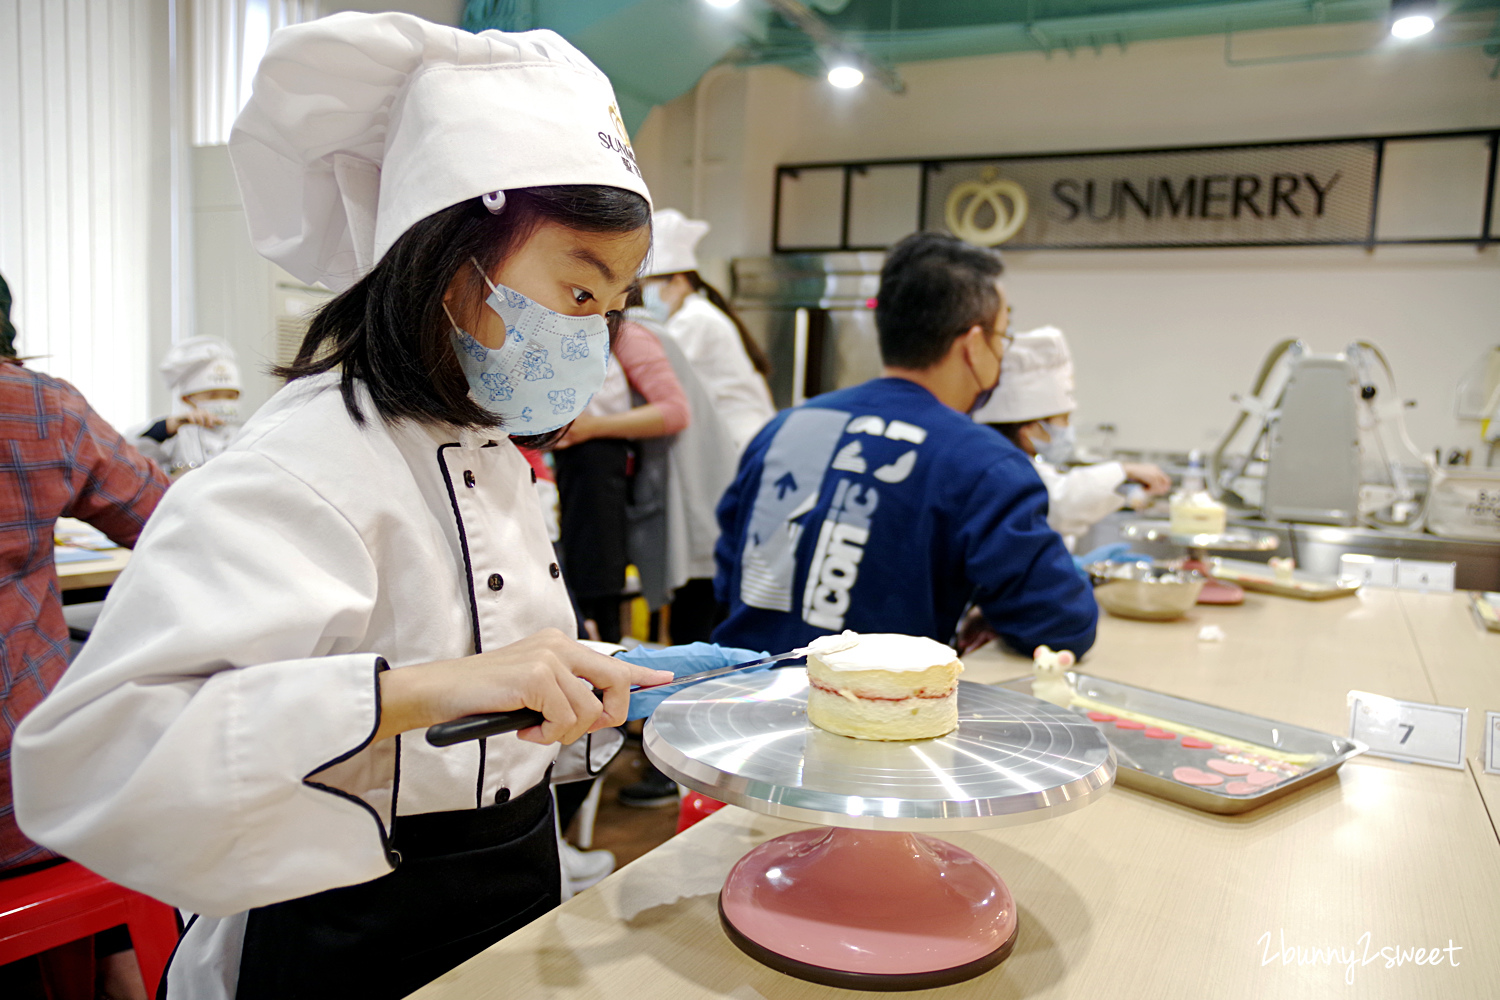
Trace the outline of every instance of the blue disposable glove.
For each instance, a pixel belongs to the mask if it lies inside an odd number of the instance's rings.
[[[1114,562],[1118,563],[1137,562],[1151,562],[1150,556],[1130,551],[1129,543],[1118,542],[1099,547],[1081,556],[1072,556],[1073,560],[1079,572],[1086,577],[1088,576],[1087,567],[1092,564],[1100,562]]]
[[[691,644],[652,649],[642,646],[617,654],[617,658],[653,669],[670,671],[674,676],[681,677],[762,658],[770,654],[741,648],[725,647],[710,643],[696,642]],[[633,692],[630,697],[628,718],[634,720],[647,718],[664,699],[682,689],[680,685],[665,685]],[[769,664],[746,672],[769,669]]]

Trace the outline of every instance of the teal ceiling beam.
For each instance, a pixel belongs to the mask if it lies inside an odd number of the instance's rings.
[[[1314,6],[1300,0],[1243,0],[1239,2],[1201,3],[1115,13],[1100,13],[961,27],[847,32],[851,40],[874,55],[894,63],[901,63],[992,54],[1098,48],[1148,40],[1328,23],[1364,21],[1384,16],[1388,6],[1383,0],[1327,0]],[[747,46],[740,60],[746,64],[773,63],[816,74],[818,64],[794,31],[772,30],[763,46]]]
[[[743,44],[763,41],[771,13],[754,2],[743,2],[726,11],[709,7],[701,0],[467,0],[463,23],[467,30],[548,28],[558,32],[590,57],[612,81],[627,130],[634,133],[654,105],[667,102],[691,90],[703,73]]]
[[[1150,40],[1365,21],[1383,22],[1389,15],[1389,0],[801,0],[842,44],[879,65],[1007,53],[1101,50]],[[469,30],[551,28],[583,50],[612,79],[627,128],[634,132],[651,108],[691,91],[704,72],[721,61],[739,65],[776,64],[810,75],[823,75],[829,37],[815,43],[799,26],[774,12],[772,0],[743,0],[727,10],[709,6],[704,0],[467,0],[463,24]],[[1500,0],[1445,0],[1441,25],[1500,12]],[[1436,39],[1412,43],[1413,49],[1448,44]],[[1500,47],[1487,39],[1486,54],[1500,55]]]

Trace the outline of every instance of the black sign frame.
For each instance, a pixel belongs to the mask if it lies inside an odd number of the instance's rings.
[[[1002,244],[1000,250],[1077,250],[1212,249],[1331,246],[1373,247],[1392,245],[1472,244],[1481,250],[1500,239],[1494,225],[1497,167],[1500,163],[1500,127],[1494,128],[1209,145],[1135,148],[1036,153],[1017,153],[937,158],[899,158],[808,162],[778,165],[775,171],[772,213],[772,249],[774,253],[817,253],[882,251],[889,246],[849,243],[852,178],[874,167],[913,166],[920,168],[917,212],[918,230],[928,229],[929,175],[947,165],[1093,157],[1112,157],[1349,144],[1375,144],[1375,166],[1367,236],[1358,240],[1292,240],[1241,242],[1166,242],[1007,246]],[[1479,235],[1390,238],[1377,237],[1382,170],[1387,142],[1453,139],[1478,138],[1488,141],[1488,166]],[[839,244],[816,246],[783,246],[781,236],[781,217],[783,177],[797,178],[802,171],[842,169],[842,192],[839,219]]]

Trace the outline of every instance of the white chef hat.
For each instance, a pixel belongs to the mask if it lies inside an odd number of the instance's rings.
[[[596,185],[623,188],[649,199],[607,78],[580,52],[552,31],[470,33],[399,13],[368,14],[348,12],[276,30],[255,76],[251,98],[236,121],[228,143],[256,249],[300,279],[343,291],[365,275],[412,224],[449,206],[496,191],[545,185]]]
[[[699,270],[694,248],[709,231],[710,225],[706,221],[689,219],[676,209],[662,209],[654,213],[651,252],[642,278]]]
[[[241,390],[240,374],[234,351],[226,341],[213,336],[199,336],[180,341],[172,346],[159,365],[159,369],[174,400],[198,392],[219,389]]]
[[[975,421],[983,423],[1023,423],[1071,412],[1076,408],[1073,365],[1069,349],[1062,331],[1049,326],[1017,335],[1004,353],[999,384],[991,399],[972,416]]]

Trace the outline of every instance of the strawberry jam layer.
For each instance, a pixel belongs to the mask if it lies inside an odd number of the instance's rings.
[[[902,697],[868,694],[852,689],[848,689],[848,693],[859,699],[873,701],[896,702],[908,700],[912,697],[931,700],[947,698],[954,692],[952,687],[945,690],[926,688],[919,689],[911,694]],[[810,680],[811,685],[821,691],[838,696],[842,696],[843,692],[839,689],[827,685],[817,680]]]

